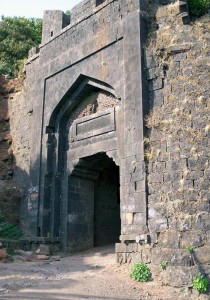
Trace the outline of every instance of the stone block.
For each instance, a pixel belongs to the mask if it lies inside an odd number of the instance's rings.
[[[173,231],[169,230],[165,232],[161,232],[158,237],[158,244],[160,247],[167,248],[178,248],[179,246],[179,233],[177,231]]]
[[[149,175],[149,182],[160,183],[164,182],[163,181],[163,174],[159,172],[157,173],[153,173]]]
[[[158,211],[159,210],[154,209],[153,207],[149,207],[148,211],[148,215],[149,219],[157,218],[161,216],[160,215]]]
[[[141,253],[136,252],[138,253],[133,253],[133,263],[135,263],[139,261],[142,261],[142,257]]]
[[[204,172],[204,179],[210,179],[210,169],[206,169]]]
[[[133,224],[133,218],[134,220],[133,215],[133,213],[128,213],[124,214],[125,216],[124,217],[127,225],[129,225]]]
[[[49,245],[41,244],[37,250],[36,253],[41,255],[45,255],[49,256],[50,254],[50,249]]]
[[[132,253],[126,253],[126,263],[130,264],[131,263],[133,262],[133,257],[135,253],[131,252]]]
[[[151,68],[147,70],[147,80],[151,80],[159,77],[162,78],[164,78],[164,75],[163,68]]]
[[[154,79],[149,82],[149,89],[150,93],[152,91],[158,90],[163,88],[163,79],[159,78],[158,79]]]
[[[195,225],[195,229],[198,230],[206,231],[210,230],[209,213],[207,212],[202,212],[196,215]]]
[[[175,287],[189,286],[190,288],[192,285],[192,277],[191,268],[189,267],[178,267],[168,266],[164,273],[164,283],[165,285],[169,285]]]
[[[146,217],[145,213],[134,213],[134,225],[145,225],[146,223]]]
[[[188,161],[188,166],[190,170],[193,170],[198,171],[203,170],[201,171],[205,170],[207,161],[207,157],[203,156],[201,156],[197,158],[189,158]]]
[[[199,247],[203,245],[205,241],[205,236],[204,232],[200,231],[185,231],[187,232],[182,232],[180,235],[180,248],[182,248],[186,249],[186,247],[191,246]]]
[[[150,263],[151,261],[151,250],[149,249],[145,249],[145,246],[144,249],[142,251],[142,261],[146,263]]]
[[[185,250],[169,248],[155,248],[151,250],[152,254],[152,258],[151,260],[152,264],[156,265],[160,265],[162,262],[166,261],[171,266],[192,266],[193,264],[192,258],[190,254]]]
[[[136,192],[129,194],[125,196],[126,201],[126,205],[125,209],[126,211],[131,213],[135,213],[139,212],[140,213],[146,212],[146,197],[145,192]]]
[[[199,198],[198,191],[197,191],[193,189],[186,189],[188,190],[184,191],[183,195],[184,199],[191,201],[197,201]]]
[[[168,49],[171,54],[181,53],[182,52],[187,51],[191,49],[192,45],[190,44],[184,43],[186,44],[177,44],[169,47],[169,49]]]
[[[157,65],[157,63],[154,57],[150,56],[146,56],[145,59],[145,66],[147,69],[151,68],[155,68]]]
[[[166,163],[164,162],[155,162],[155,164],[154,162],[152,167],[154,171],[155,172],[163,172],[164,171],[166,167]]]
[[[137,252],[138,250],[138,244],[136,243],[128,243],[126,246],[126,252],[128,253],[133,252]]]
[[[125,253],[126,251],[126,244],[124,243],[116,243],[115,246],[115,252],[118,253]]]
[[[185,53],[180,53],[175,55],[173,60],[175,61],[173,62],[177,62],[185,60],[187,58],[187,54]]]
[[[162,248],[153,248],[151,251],[151,263],[154,265],[159,265],[164,261],[170,262],[172,260],[173,256],[173,254],[172,249],[168,248],[160,249]]]
[[[202,178],[201,178],[197,180],[194,180],[194,185],[195,189],[200,190],[207,190],[209,186],[209,180],[205,180]]]
[[[117,263],[122,264],[126,263],[127,261],[126,257],[126,253],[117,253]]]
[[[209,246],[205,246],[205,247],[195,249],[194,254],[195,259],[198,264],[210,264],[210,248]]]
[[[186,177],[186,179],[190,180],[194,180],[199,179],[203,177],[203,171],[192,171],[188,173]]]
[[[168,224],[167,219],[163,217],[162,218],[158,217],[160,218],[155,218],[149,219],[148,224],[149,230],[153,232],[159,232],[164,231],[168,229]]]

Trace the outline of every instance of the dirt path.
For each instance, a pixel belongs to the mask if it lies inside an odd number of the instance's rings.
[[[199,298],[189,296],[182,290],[177,290],[165,287],[156,286],[154,282],[146,283],[136,283],[128,277],[129,271],[127,266],[118,266],[115,261],[114,248],[112,247],[102,248],[97,248],[62,258],[58,261],[21,262],[5,263],[0,263],[0,299],[9,300],[13,299],[20,300],[63,300],[72,299],[79,300],[83,299],[124,300],[131,300],[135,299],[142,300],[150,300],[197,299]]]

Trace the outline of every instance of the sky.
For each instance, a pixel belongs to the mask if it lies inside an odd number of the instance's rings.
[[[46,10],[52,10],[54,9],[65,11],[69,10],[81,1],[82,0],[30,0],[0,0],[0,18],[3,14],[6,18],[7,16],[11,17],[18,16],[30,18],[31,17],[38,18],[42,18],[43,16],[43,11]]]

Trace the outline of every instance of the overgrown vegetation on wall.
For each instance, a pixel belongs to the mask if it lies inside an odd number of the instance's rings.
[[[189,0],[190,10],[190,14],[191,12],[192,17],[198,17],[203,15],[207,13],[210,8],[210,0]]]
[[[33,18],[29,19],[22,17],[2,17],[2,21],[0,24],[0,74],[11,75],[9,76],[16,77],[19,71],[23,66],[24,62],[24,58],[26,58],[29,50],[33,47],[38,45],[41,41],[42,23],[42,19],[35,19]]]
[[[0,211],[0,237],[3,238],[20,238],[22,234],[22,232],[16,225],[9,223],[11,222],[6,221],[6,219],[1,210]]]

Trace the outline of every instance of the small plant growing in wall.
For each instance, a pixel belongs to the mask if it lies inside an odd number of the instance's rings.
[[[152,275],[150,270],[149,268],[144,262],[140,261],[136,263],[135,263],[132,268],[131,270],[130,277],[136,280],[136,281],[143,282],[147,282],[151,280],[152,279]]]
[[[208,280],[201,275],[196,275],[193,280],[193,288],[197,290],[199,293],[203,293],[206,292],[209,285],[209,284]]]
[[[189,245],[191,246],[187,246],[186,249],[188,252],[192,254],[196,248],[195,246]]]
[[[47,233],[46,237],[49,238],[51,238],[52,237],[51,232],[47,232]]]
[[[168,262],[166,261],[164,261],[160,263],[160,266],[162,270],[166,270],[168,266]]]

